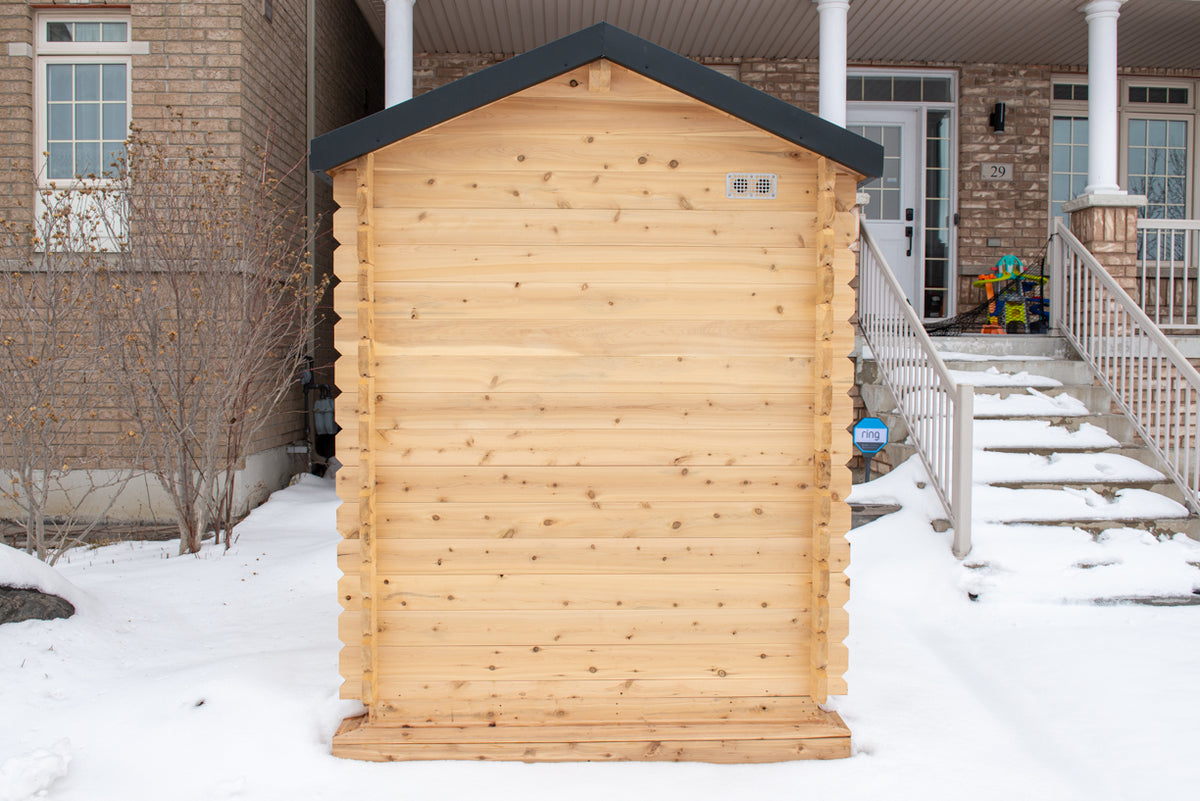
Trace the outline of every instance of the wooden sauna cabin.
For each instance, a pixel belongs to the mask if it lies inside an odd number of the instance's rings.
[[[880,171],[882,155],[875,144],[618,29],[601,23],[314,140],[312,166],[333,181],[335,200],[338,421],[340,568],[342,697],[362,700],[367,714],[346,721],[333,740],[333,754],[360,759],[659,760],[751,762],[848,756],[851,734],[838,716],[817,705],[846,690],[846,582],[852,367],[856,184]]]

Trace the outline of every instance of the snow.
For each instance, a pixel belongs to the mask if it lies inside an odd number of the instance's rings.
[[[997,368],[993,367],[983,371],[957,370],[952,368],[948,371],[955,382],[959,384],[988,387],[1027,387],[1050,388],[1062,386],[1062,382],[1050,377],[1032,374],[1026,371],[1014,373],[1001,372]]]
[[[976,393],[973,399],[973,410],[975,418],[988,417],[1008,417],[1031,416],[1068,417],[1088,416],[1090,412],[1082,402],[1069,395],[1050,396],[1029,387],[1026,395],[1010,395],[1006,397],[992,394]]]
[[[1036,482],[1040,483],[1133,482],[1167,482],[1165,476],[1158,470],[1132,458],[1115,453],[1057,453],[1046,455],[1013,452],[975,451],[972,476],[975,483]]]
[[[87,597],[56,570],[33,556],[0,543],[0,586],[21,589],[32,589],[61,597],[72,603],[78,612],[87,604]]]
[[[1045,449],[1050,448],[1066,449],[1107,448],[1116,447],[1121,444],[1103,429],[1091,423],[1081,423],[1074,430],[1056,425],[1046,420],[973,420],[973,446],[977,449],[1000,447],[1007,448]]]
[[[1137,801],[1188,796],[1200,780],[1200,761],[1193,759],[1200,702],[1193,683],[1200,670],[1200,608],[1091,604],[1093,598],[1186,594],[1200,582],[1200,544],[1181,537],[1158,542],[1144,532],[1118,531],[1097,539],[1075,529],[979,525],[976,549],[963,564],[950,555],[949,533],[935,533],[928,522],[942,514],[920,467],[911,460],[875,482],[854,488],[855,499],[891,497],[904,508],[853,532],[849,695],[832,700],[854,733],[854,757],[833,762],[732,766],[688,764],[359,763],[329,756],[330,737],[341,719],[360,710],[338,696],[335,498],[331,483],[309,477],[276,495],[239,526],[230,552],[209,547],[197,557],[175,557],[176,543],[129,543],[73,552],[56,569],[92,601],[75,618],[0,625],[0,736],[0,799],[69,801],[306,801],[389,798],[421,801],[644,798],[659,801],[826,798],[848,801],[1004,801],[1029,797],[1045,801]],[[24,571],[11,552],[1,551],[0,570]]]

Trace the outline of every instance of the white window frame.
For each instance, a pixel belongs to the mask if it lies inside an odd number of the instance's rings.
[[[48,174],[48,94],[46,74],[48,65],[88,63],[99,64],[124,64],[126,80],[126,130],[132,117],[132,56],[149,53],[148,43],[133,41],[132,18],[128,9],[103,10],[63,7],[62,9],[40,10],[35,14],[34,57],[34,143],[33,162],[37,179],[34,204],[36,218],[41,219],[48,203],[56,203],[62,198],[47,197],[50,192],[68,194],[67,202],[81,214],[96,213],[92,205],[102,201],[91,195],[73,192],[85,185],[97,189],[113,189],[117,183],[113,178],[79,179],[51,179]],[[47,23],[54,21],[75,22],[123,22],[126,26],[126,42],[63,42],[49,41],[46,36]],[[124,231],[93,230],[70,237],[77,245],[84,241],[77,237],[90,238],[91,245],[101,250],[117,250]],[[119,220],[108,220],[111,225],[123,225]]]
[[[132,20],[129,12],[69,10],[40,11],[36,16],[34,95],[35,141],[34,162],[38,179],[38,188],[43,190],[51,188],[66,189],[76,188],[83,183],[75,179],[49,179],[47,164],[48,138],[46,67],[52,64],[94,63],[99,64],[124,64],[126,68],[126,128],[131,118],[132,110],[132,55],[148,52],[147,43],[132,42]],[[47,22],[60,21],[77,22],[125,22],[129,36],[126,42],[51,42],[46,39]],[[107,182],[100,180],[101,185]]]
[[[1053,86],[1059,84],[1088,85],[1087,74],[1056,74],[1051,76],[1051,104],[1050,108],[1048,138],[1049,153],[1046,165],[1046,193],[1048,220],[1048,232],[1054,232],[1053,204],[1054,154],[1053,124],[1056,117],[1088,118],[1088,100],[1054,100],[1053,95]],[[1090,148],[1090,131],[1089,129],[1088,145]]]
[[[1195,215],[1195,191],[1196,175],[1194,171],[1195,155],[1200,139],[1197,135],[1196,97],[1198,86],[1197,81],[1152,77],[1124,76],[1120,82],[1121,102],[1119,106],[1118,162],[1119,180],[1122,187],[1128,189],[1128,133],[1130,120],[1135,119],[1174,121],[1185,121],[1188,125],[1187,177],[1184,218],[1189,219]],[[1130,86],[1146,86],[1188,89],[1189,95],[1189,104],[1148,103],[1127,101]]]
[[[1190,218],[1196,216],[1197,190],[1198,179],[1195,172],[1196,154],[1200,146],[1200,103],[1197,96],[1200,92],[1200,81],[1187,79],[1139,75],[1122,75],[1119,82],[1118,125],[1118,180],[1121,187],[1128,190],[1128,127],[1130,119],[1184,120],[1189,123],[1188,181],[1185,214]],[[1087,84],[1087,75],[1083,73],[1055,74],[1051,79],[1051,95],[1050,118],[1051,125],[1055,116],[1087,117],[1087,101],[1052,100],[1052,88],[1055,83]],[[1189,93],[1189,104],[1130,102],[1128,96],[1130,86],[1146,86],[1188,89]],[[1052,131],[1050,141],[1051,152],[1046,165],[1047,187],[1046,193],[1048,216],[1052,207],[1053,151]],[[1048,222],[1052,230],[1053,218]]]

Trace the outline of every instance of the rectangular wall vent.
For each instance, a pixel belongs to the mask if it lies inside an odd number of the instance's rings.
[[[755,199],[775,199],[777,192],[777,174],[737,173],[728,173],[726,177],[726,198]]]

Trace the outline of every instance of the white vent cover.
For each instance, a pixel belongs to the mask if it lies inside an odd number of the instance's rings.
[[[733,199],[775,199],[777,191],[777,174],[741,173],[726,173],[726,197]]]

